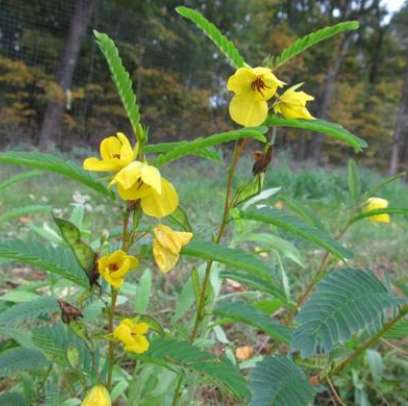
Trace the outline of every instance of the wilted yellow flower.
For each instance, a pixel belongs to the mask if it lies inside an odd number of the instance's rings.
[[[179,201],[178,195],[173,185],[162,177],[158,169],[144,162],[134,161],[117,173],[109,185],[118,184],[118,192],[122,199],[127,200],[139,200],[143,211],[147,215],[158,218],[164,217],[172,213],[177,208]]]
[[[278,87],[282,87],[285,83],[281,81],[272,73],[271,69],[263,67],[252,68],[248,67],[241,67],[229,79],[227,85],[228,89],[235,93],[230,103],[229,108],[230,115],[233,121],[246,127],[261,125],[266,119],[268,112],[268,107],[267,100],[271,99],[275,94]]]
[[[132,147],[128,139],[124,134],[120,132],[113,136],[103,139],[100,145],[100,154],[102,159],[100,160],[94,157],[88,158],[85,160],[83,166],[85,170],[94,171],[118,171],[132,162],[135,157]]]
[[[156,262],[160,270],[164,273],[168,272],[172,268],[174,267],[178,260],[180,251],[184,245],[188,244],[194,234],[187,232],[180,232],[174,231],[166,225],[159,225],[154,228],[153,249],[153,254]]]
[[[113,253],[109,255],[106,255],[98,260],[98,268],[99,272],[104,278],[108,283],[116,289],[119,289],[123,283],[124,278],[127,273],[138,266],[138,262],[137,258],[127,255],[123,250],[118,250]]]
[[[366,200],[364,207],[364,211],[366,212],[374,210],[383,209],[387,208],[389,203],[387,200],[380,198],[372,197]],[[377,214],[379,215],[374,215],[367,218],[373,222],[377,222],[388,223],[390,222],[390,218],[388,214]]]
[[[102,385],[96,385],[91,388],[91,389],[81,404],[81,406],[111,406],[111,402],[110,398],[109,393],[106,388]]]
[[[287,90],[280,96],[278,96],[279,101],[275,104],[274,109],[275,113],[279,113],[285,118],[315,119],[309,112],[306,107],[306,102],[314,100],[313,96],[309,95],[302,91],[295,91],[304,84],[302,83],[296,85],[291,87]]]
[[[149,329],[149,325],[146,323],[135,323],[130,319],[125,319],[113,330],[113,336],[122,342],[126,351],[134,352],[140,354],[148,350],[149,346],[149,342],[145,336]]]

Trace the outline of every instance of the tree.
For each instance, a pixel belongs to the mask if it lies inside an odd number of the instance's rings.
[[[67,90],[71,87],[74,70],[77,62],[82,41],[86,32],[88,25],[98,0],[75,0],[75,5],[61,60],[57,71],[55,80],[61,91],[54,99],[48,103],[42,123],[39,138],[39,149],[43,151],[54,149],[60,137],[61,127]]]

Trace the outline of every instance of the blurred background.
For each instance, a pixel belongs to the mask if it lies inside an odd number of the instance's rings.
[[[145,125],[150,127],[150,143],[193,138],[232,129],[233,125],[228,115],[229,93],[224,85],[233,70],[211,42],[196,28],[173,10],[179,5],[196,8],[231,38],[252,66],[260,65],[266,56],[278,54],[297,38],[323,27],[346,20],[358,20],[362,26],[359,30],[327,41],[307,51],[276,72],[280,79],[292,84],[305,81],[304,90],[316,97],[310,109],[316,117],[339,123],[368,142],[370,147],[358,158],[366,165],[391,174],[408,169],[408,2],[403,0],[210,0],[204,1],[140,0],[0,0],[0,150],[30,149],[49,150],[55,147],[64,152],[74,152],[96,147],[102,138],[119,131],[130,134],[130,128],[110,78],[108,69],[92,36],[93,29],[105,32],[115,40],[124,63],[132,77]],[[352,153],[350,149],[321,137],[300,131],[282,130],[278,133],[278,147],[289,152],[296,161],[335,165],[345,161]]]

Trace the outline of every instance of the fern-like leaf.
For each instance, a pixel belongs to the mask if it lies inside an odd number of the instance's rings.
[[[209,21],[204,17],[198,11],[182,6],[176,7],[176,10],[179,14],[191,21],[205,33],[229,60],[235,68],[239,68],[245,66],[245,62],[243,57],[242,57],[237,49],[232,42],[227,39],[219,30],[214,24]]]
[[[293,44],[288,48],[283,51],[275,60],[273,64],[274,69],[275,69],[281,66],[310,47],[322,41],[330,38],[343,32],[348,31],[354,30],[358,29],[359,25],[358,21],[351,21],[347,22],[342,22],[333,26],[326,27],[299,39]]]
[[[37,370],[43,369],[49,365],[49,362],[40,351],[31,349],[21,348],[16,348],[3,353],[0,356],[0,376],[5,376],[9,377],[20,372],[26,371]]]
[[[26,167],[34,168],[45,171],[53,172],[76,181],[107,197],[114,198],[114,193],[108,189],[105,185],[99,182],[88,172],[84,170],[74,162],[60,158],[50,154],[45,154],[33,152],[7,152],[3,153],[0,153],[0,163],[15,165]]]
[[[239,269],[244,270],[259,277],[265,281],[265,284],[268,283],[268,287],[274,292],[275,296],[285,301],[286,299],[285,295],[281,288],[272,284],[272,278],[273,272],[271,268],[266,265],[263,261],[256,257],[241,249],[225,247],[215,243],[198,240],[194,240],[182,249],[181,254],[187,256],[215,261]]]
[[[204,138],[198,138],[192,141],[184,143],[163,154],[154,161],[154,165],[158,167],[162,166],[182,157],[208,147],[244,138],[251,138],[263,142],[267,141],[261,131],[266,132],[266,127],[258,127],[253,129],[244,129],[222,133],[214,134]]]
[[[322,133],[328,135],[351,146],[354,150],[358,152],[367,147],[367,142],[351,133],[339,124],[333,123],[318,119],[309,120],[299,119],[287,119],[273,115],[268,117],[264,124],[264,125],[269,126],[297,128]]]
[[[28,216],[35,213],[46,213],[51,211],[52,207],[53,206],[43,205],[27,205],[29,206],[18,207],[7,212],[2,216],[0,216],[0,223],[12,220],[14,218],[18,218],[24,216]]]
[[[24,263],[37,267],[47,272],[59,275],[83,287],[89,287],[89,282],[85,273],[79,265],[71,251],[60,247],[47,247],[39,242],[26,242],[19,240],[10,240],[0,244],[0,258],[5,258]]]
[[[280,323],[273,318],[266,315],[262,312],[247,304],[241,301],[237,301],[223,300],[213,311],[213,313],[218,316],[228,318],[238,322],[242,322],[259,330],[263,331],[279,342],[289,343],[291,334],[291,332],[289,328],[280,324]]]
[[[19,393],[13,392],[8,392],[1,395],[0,396],[0,406],[28,406],[28,402]]]
[[[171,339],[157,338],[153,340],[149,349],[145,354],[138,356],[138,358],[164,366],[176,365],[203,375],[218,387],[232,393],[239,399],[244,399],[249,397],[250,393],[247,387],[245,379],[241,376],[238,369],[226,358],[218,357],[211,353],[202,350],[183,341],[178,341]]]
[[[38,177],[42,175],[42,171],[33,170],[35,171],[31,171],[20,173],[14,176],[1,184],[0,185],[0,193],[4,191],[7,188],[14,184],[23,180],[34,178],[34,177]]]
[[[59,306],[56,300],[53,298],[46,297],[23,303],[18,303],[7,309],[2,311],[0,315],[0,325],[13,326],[19,325],[25,323],[32,321],[40,317],[59,311]]]
[[[310,404],[314,397],[315,391],[300,368],[291,360],[283,356],[279,356],[268,357],[264,358],[252,371],[250,377],[250,387],[253,393],[251,406],[306,406]]]
[[[330,352],[335,344],[349,339],[353,334],[366,328],[379,319],[385,310],[394,308],[404,303],[404,299],[392,295],[370,270],[356,270],[347,268],[332,273],[316,285],[316,290],[306,302],[295,319],[299,326],[293,333],[291,346],[293,350],[301,350],[302,357],[306,358],[310,356],[316,348],[317,344],[321,342],[322,348],[326,353]]]
[[[106,59],[111,73],[112,78],[116,87],[122,103],[129,119],[134,133],[138,140],[143,144],[146,140],[140,138],[144,136],[144,132],[140,129],[140,121],[139,108],[136,100],[136,96],[132,88],[132,82],[129,74],[123,66],[118,50],[113,40],[108,35],[94,31],[97,43]]]
[[[350,251],[346,249],[322,230],[311,226],[301,219],[279,210],[266,207],[243,211],[240,212],[240,217],[244,219],[258,221],[273,225],[288,231],[322,247],[340,259],[347,258],[351,258],[355,255]]]

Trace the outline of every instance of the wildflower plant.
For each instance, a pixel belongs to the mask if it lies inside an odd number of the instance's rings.
[[[106,34],[95,32],[95,38],[106,59],[112,78],[131,124],[132,134],[117,133],[106,138],[100,143],[100,157],[88,157],[81,166],[47,154],[12,152],[0,154],[0,163],[18,165],[53,172],[76,181],[98,193],[111,204],[111,210],[120,212],[123,224],[99,237],[83,231],[80,223],[52,215],[59,232],[50,247],[35,241],[10,240],[0,243],[0,257],[25,263],[49,273],[60,282],[64,289],[52,289],[49,296],[11,305],[0,314],[0,323],[10,328],[37,320],[41,325],[17,339],[22,330],[15,329],[17,344],[0,352],[0,372],[8,377],[22,372],[23,384],[14,382],[7,396],[23,399],[25,403],[40,404],[57,387],[60,405],[76,397],[84,405],[109,405],[120,397],[123,403],[131,405],[190,405],[198,387],[205,384],[217,388],[220,404],[285,405],[308,405],[320,391],[333,391],[337,375],[398,324],[408,311],[407,298],[394,294],[392,288],[371,271],[351,268],[354,252],[341,243],[342,236],[359,220],[388,223],[392,214],[408,214],[407,209],[388,207],[388,201],[362,193],[357,169],[352,159],[348,165],[349,195],[348,216],[337,236],[332,237],[314,214],[276,189],[263,189],[263,178],[272,161],[277,127],[289,127],[325,134],[359,151],[366,147],[366,143],[339,125],[314,118],[308,109],[315,97],[300,90],[302,84],[288,85],[279,78],[279,68],[308,48],[343,32],[358,29],[357,22],[346,22],[320,30],[297,41],[276,58],[266,58],[264,66],[251,67],[231,42],[197,11],[180,6],[176,11],[200,28],[229,60],[233,68],[225,83],[232,96],[229,109],[232,121],[241,126],[230,131],[178,143],[150,144],[129,76],[121,61],[116,45]],[[177,192],[177,186],[162,176],[162,167],[190,154],[213,159],[213,147],[231,141],[235,143],[227,173],[223,213],[216,233],[211,240],[203,240],[196,234]],[[140,290],[148,282],[143,273],[147,257],[154,259],[159,271],[157,278],[172,271],[182,256],[190,272],[186,285],[193,295],[191,318],[184,316],[183,322],[163,322],[159,314],[147,314],[122,305],[121,292],[127,280],[138,280]],[[285,254],[296,260],[297,250],[292,243],[276,235],[280,229],[319,247],[323,252],[320,264],[312,276],[304,275],[305,290],[294,298],[287,283],[290,278],[283,268],[277,273],[260,254],[271,244],[277,264]],[[242,323],[255,331],[263,332],[271,344],[253,363],[244,364],[254,354],[251,346],[225,355],[216,352],[208,338],[227,323]],[[253,172],[244,183],[235,185],[236,167],[249,142],[263,144],[262,150],[257,152]],[[255,299],[218,299],[220,285],[226,279],[259,292]],[[240,247],[239,242],[256,241],[259,253]],[[281,199],[290,210],[270,204],[273,198]],[[42,371],[32,378],[26,373],[31,370]]]

